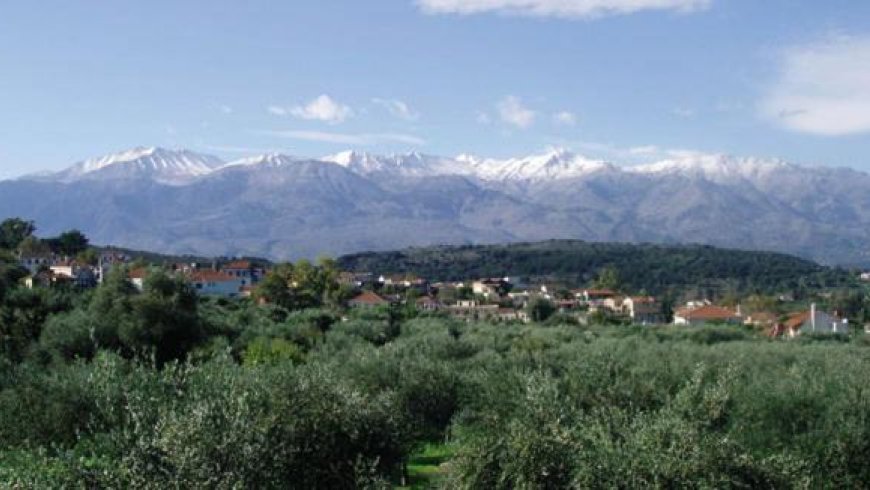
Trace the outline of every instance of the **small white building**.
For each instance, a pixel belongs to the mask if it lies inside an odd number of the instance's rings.
[[[499,297],[502,290],[505,290],[510,283],[509,278],[505,277],[506,278],[498,278],[482,279],[472,282],[472,290],[473,294],[482,296],[488,299],[494,297]]]
[[[31,276],[35,275],[42,269],[48,268],[52,262],[52,258],[50,254],[22,254],[19,258],[19,264],[28,271]]]
[[[96,287],[98,280],[98,276],[93,267],[86,265],[82,265],[75,261],[59,261],[51,265],[49,269],[55,278],[72,282],[77,287],[85,288]]]
[[[654,297],[648,296],[625,297],[622,303],[622,312],[632,320],[634,324],[649,325],[663,323],[664,319],[662,311],[662,305]]]

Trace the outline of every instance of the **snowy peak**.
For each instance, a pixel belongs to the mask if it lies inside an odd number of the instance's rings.
[[[456,160],[464,163],[473,169],[473,173],[483,180],[508,181],[537,181],[576,178],[603,171],[616,170],[613,165],[602,160],[589,159],[562,149],[554,149],[544,154],[504,160],[490,159],[483,159],[469,155],[460,155]]]
[[[240,167],[257,168],[276,168],[291,165],[304,160],[284,154],[274,153],[270,153],[237,160],[224,165],[222,168]]]
[[[207,174],[224,164],[221,160],[212,156],[200,154],[185,150],[171,150],[154,147],[141,147],[96,158],[81,162],[54,176],[62,181],[69,182],[86,179],[92,180],[131,179],[148,179],[167,184],[180,185]]]
[[[226,163],[215,157],[184,150],[171,150],[154,147],[140,147],[81,162],[62,172],[45,175],[33,175],[32,179],[71,182],[79,180],[107,180],[118,179],[152,181],[170,185],[184,185],[207,176],[219,170],[244,168],[250,170],[283,168],[304,163],[318,163],[324,165],[337,165],[361,176],[380,179],[399,178],[422,178],[442,176],[457,176],[496,186],[536,184],[621,174],[651,177],[675,177],[705,180],[720,183],[731,183],[743,181],[764,182],[783,172],[812,173],[818,169],[800,167],[778,160],[755,158],[739,158],[721,154],[706,154],[694,152],[670,152],[665,159],[652,163],[633,166],[618,166],[604,160],[588,158],[563,149],[553,149],[541,154],[505,159],[483,158],[466,154],[450,158],[412,152],[401,154],[380,155],[356,151],[347,151],[319,158],[304,158],[276,153],[263,154]]]
[[[403,154],[377,155],[362,152],[346,151],[321,158],[322,161],[338,164],[361,175],[380,174],[389,174],[407,177],[422,177],[455,174],[463,175],[468,173],[468,169],[455,160],[413,152]]]
[[[701,178],[715,182],[731,182],[739,180],[757,180],[765,177],[775,172],[798,168],[779,160],[752,158],[738,158],[723,154],[704,154],[693,152],[674,153],[670,158],[653,163],[626,168],[631,172],[652,175],[677,175],[689,178]]]

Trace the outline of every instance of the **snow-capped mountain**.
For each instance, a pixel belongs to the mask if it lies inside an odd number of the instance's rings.
[[[559,238],[575,238],[599,241],[685,242],[789,252],[830,263],[870,264],[870,175],[859,171],[824,167],[805,167],[775,160],[675,152],[659,162],[632,166],[583,157],[560,149],[525,157],[498,159],[462,155],[453,158],[414,153],[387,155],[347,152],[315,159],[276,154],[261,155],[230,162],[184,150],[139,148],[75,164],[63,172],[0,182],[0,216],[21,216],[36,221],[45,234],[75,227],[87,232],[94,241],[175,253],[263,255],[279,259],[442,243],[497,242]]]
[[[276,168],[291,165],[306,160],[292,156],[275,153],[270,153],[244,158],[230,162],[221,167],[219,167],[215,170],[226,168],[235,167],[269,167]]]
[[[585,158],[562,149],[555,149],[544,154],[503,160],[482,158],[470,155],[461,155],[455,160],[466,164],[474,175],[483,180],[490,181],[526,181],[537,182],[558,179],[570,179],[586,176],[592,173],[611,170],[615,170],[614,165],[604,161]]]
[[[733,182],[742,179],[752,181],[757,181],[770,175],[791,170],[800,171],[797,167],[779,160],[752,158],[738,158],[723,154],[704,154],[693,152],[682,152],[660,161],[626,168],[627,171],[650,175],[663,174],[678,175],[689,178],[702,178],[716,182]]]
[[[223,161],[215,157],[186,150],[171,150],[154,147],[140,147],[137,148],[84,161],[76,164],[64,171],[46,177],[68,182],[84,179],[148,179],[171,185],[180,185],[203,176],[224,165]]]
[[[426,155],[415,152],[382,156],[352,151],[348,151],[324,157],[320,160],[338,164],[363,175],[377,174],[396,175],[406,177],[425,177],[451,175],[470,177],[482,181],[492,182],[511,181],[540,181],[580,177],[597,171],[614,170],[614,166],[604,161],[589,159],[557,148],[544,154],[517,158],[503,159],[483,158],[467,154],[463,154],[454,158]]]
[[[396,176],[401,177],[427,177],[443,175],[472,175],[474,171],[463,162],[454,159],[412,152],[404,154],[380,155],[354,151],[346,151],[340,153],[323,157],[319,160],[337,164],[362,175],[370,175],[377,174],[382,177]]]

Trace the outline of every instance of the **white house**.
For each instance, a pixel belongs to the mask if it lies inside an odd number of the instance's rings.
[[[257,284],[264,274],[262,269],[254,266],[250,261],[244,260],[239,260],[227,264],[221,267],[221,271],[230,276],[241,278],[246,286]]]
[[[847,319],[843,319],[834,314],[818,311],[815,304],[812,304],[810,310],[792,314],[784,324],[784,333],[792,337],[808,333],[837,334],[835,333],[845,334],[849,333],[849,324]]]
[[[662,306],[655,298],[648,296],[635,296],[625,298],[622,303],[622,312],[633,320],[633,323],[645,325],[662,323],[664,319],[662,312]]]
[[[36,275],[41,269],[49,267],[52,262],[52,258],[50,254],[22,254],[19,258],[19,264],[23,267],[27,269],[30,275]]]
[[[506,278],[496,278],[482,279],[472,282],[472,292],[476,295],[482,296],[488,299],[492,297],[496,297],[500,296],[500,292],[504,290],[509,284],[509,278],[505,277]]]
[[[56,278],[61,278],[70,281],[77,286],[84,288],[95,287],[98,281],[98,277],[96,272],[91,266],[79,264],[75,261],[59,261],[50,266],[50,270]]]

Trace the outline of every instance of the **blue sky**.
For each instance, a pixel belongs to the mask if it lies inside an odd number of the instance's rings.
[[[201,0],[95,1],[4,1],[0,14],[0,178],[64,167],[78,160],[135,146],[185,147],[230,159],[271,150],[313,157],[351,148],[375,152],[417,151],[449,155],[466,152],[495,157],[530,154],[555,146],[619,161],[659,158],[673,148],[779,158],[806,164],[849,166],[870,171],[870,2],[841,0],[320,0],[316,2]]]

